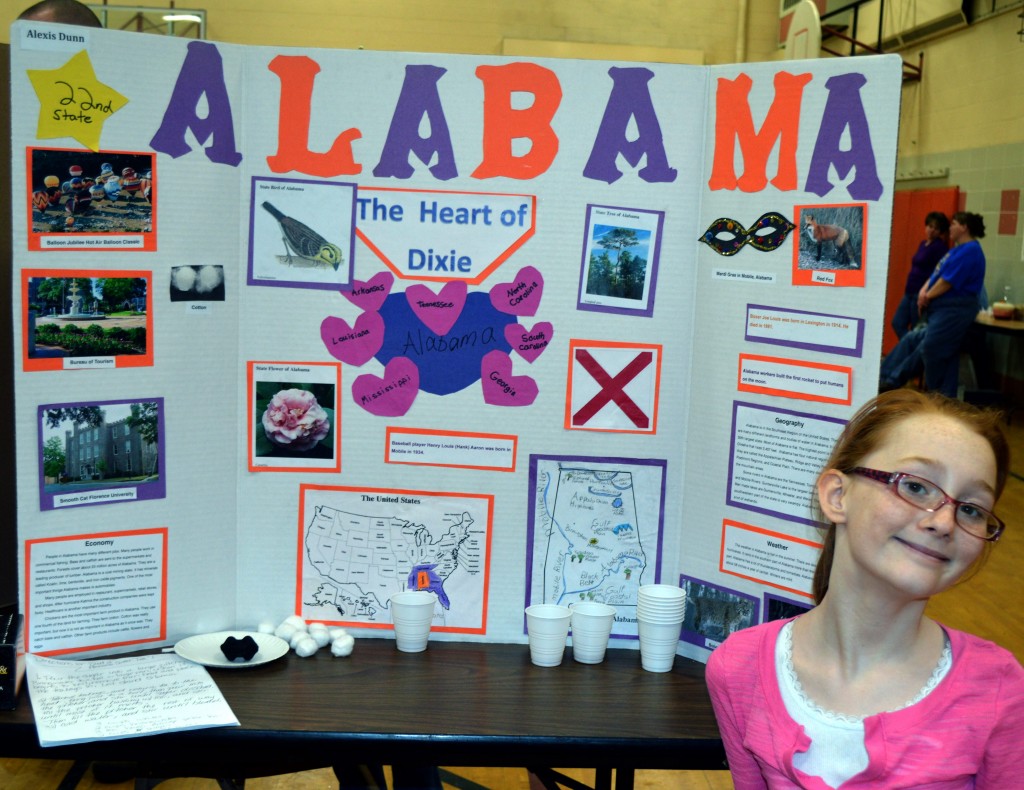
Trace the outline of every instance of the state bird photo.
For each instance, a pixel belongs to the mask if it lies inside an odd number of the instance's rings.
[[[337,289],[351,283],[355,228],[355,185],[347,183],[263,177],[255,177],[252,183],[250,214],[251,243],[249,257],[249,284],[289,287]]]
[[[292,263],[292,253],[310,261],[315,265],[319,263],[332,265],[336,271],[343,260],[341,249],[336,245],[329,242],[309,227],[296,219],[286,216],[269,202],[265,200],[261,205],[279,222],[285,247],[288,263]]]

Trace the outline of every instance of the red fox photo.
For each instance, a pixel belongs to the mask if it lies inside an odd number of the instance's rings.
[[[861,269],[860,249],[863,227],[863,214],[860,206],[822,208],[803,212],[801,224],[803,231],[800,238],[799,269],[847,268]]]

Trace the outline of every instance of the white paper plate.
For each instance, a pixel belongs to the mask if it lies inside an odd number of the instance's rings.
[[[239,631],[224,631],[196,635],[181,640],[174,645],[174,651],[183,658],[209,667],[226,668],[246,668],[264,664],[279,658],[289,651],[289,643],[273,634]],[[258,651],[250,661],[229,661],[222,652],[221,646],[229,636],[239,639],[250,636],[257,642]]]

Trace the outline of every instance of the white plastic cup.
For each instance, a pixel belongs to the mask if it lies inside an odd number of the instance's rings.
[[[649,604],[653,607],[678,605],[680,603],[685,603],[685,590],[677,586],[666,584],[649,584],[638,587],[638,604]]]
[[[604,658],[614,620],[615,607],[603,603],[591,601],[584,601],[570,605],[573,655],[574,660],[580,663],[591,664],[601,663]]]
[[[529,644],[532,663],[538,666],[548,667],[561,665],[572,613],[568,607],[552,604],[535,604],[525,608]]]
[[[685,614],[686,602],[686,594],[684,589],[676,586],[665,584],[642,585],[638,590],[637,607],[637,615],[638,621],[644,620],[650,623],[661,623],[668,624],[682,622]]]
[[[643,670],[654,672],[667,672],[672,669],[678,645],[682,623],[682,618],[672,623],[653,623],[638,618],[638,629],[641,659]]]
[[[637,610],[637,616],[638,620],[645,620],[649,622],[660,622],[665,623],[682,622],[685,614],[685,605],[672,610],[662,610],[654,611],[638,605]]]
[[[390,598],[391,611],[397,650],[404,652],[421,652],[426,650],[437,597],[435,593],[424,590],[407,590],[392,594]]]

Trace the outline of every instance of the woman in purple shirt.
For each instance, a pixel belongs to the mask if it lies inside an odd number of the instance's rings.
[[[846,426],[816,484],[817,499],[827,530],[812,588],[817,607],[794,619],[774,621],[733,633],[709,658],[707,680],[736,790],[788,789],[901,790],[999,790],[1020,786],[1024,753],[1024,670],[1011,653],[979,637],[945,627],[924,615],[928,600],[976,570],[1005,527],[993,511],[1009,472],[1009,449],[998,415],[934,394],[903,388],[879,395],[860,409]]]
[[[951,218],[949,235],[952,246],[918,293],[918,307],[922,314],[926,312],[927,330],[921,345],[926,388],[952,398],[958,395],[959,356],[979,309],[979,295],[983,289],[986,270],[986,259],[979,241],[985,234],[984,218],[975,213],[959,211]]]
[[[943,212],[933,211],[925,217],[925,236],[911,260],[911,268],[907,277],[904,294],[891,321],[891,326],[899,339],[917,324],[920,317],[917,304],[919,291],[931,274],[936,266],[948,249],[945,239],[949,229],[949,221]]]

